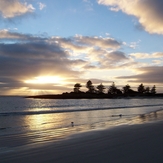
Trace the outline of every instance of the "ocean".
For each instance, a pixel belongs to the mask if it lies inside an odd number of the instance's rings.
[[[128,125],[149,122],[153,120],[159,120],[160,116],[163,112],[163,102],[162,98],[158,99],[154,98],[146,99],[137,98],[119,99],[37,99],[18,97],[6,97],[0,96],[0,138],[1,136],[0,142],[1,146],[0,149],[0,153],[6,151],[7,151],[16,146],[31,145],[45,143],[52,141],[58,141],[64,139],[66,139],[72,135],[87,131],[98,130],[109,128],[120,125]],[[161,114],[156,114],[160,112]]]

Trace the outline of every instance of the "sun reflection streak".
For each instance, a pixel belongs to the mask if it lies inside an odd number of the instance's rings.
[[[30,131],[27,135],[29,142],[34,143],[43,143],[60,139],[70,134],[72,128],[69,123],[67,127],[66,127],[65,123],[68,119],[69,118],[65,115],[67,114],[58,113],[56,114],[42,114],[32,115],[26,116],[25,121],[25,123]]]

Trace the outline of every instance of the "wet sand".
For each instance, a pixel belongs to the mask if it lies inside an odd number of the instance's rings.
[[[152,122],[144,124],[134,125],[117,126],[115,128],[97,131],[92,131],[85,133],[77,134],[70,137],[62,141],[46,143],[42,145],[36,144],[30,147],[24,146],[16,148],[13,151],[9,150],[6,152],[0,154],[0,162],[5,163],[67,163],[100,163],[145,163],[158,163],[163,162],[163,120],[158,122]]]

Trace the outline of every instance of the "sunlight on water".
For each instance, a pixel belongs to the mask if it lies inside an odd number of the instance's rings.
[[[0,135],[6,139],[5,143],[1,142],[5,146],[12,146],[12,141],[16,141],[18,145],[31,144],[47,142],[52,141],[57,141],[67,137],[67,136],[78,133],[88,131],[102,129],[111,128],[115,126],[126,124],[127,125],[138,124],[155,120],[163,119],[160,113],[154,114],[154,111],[159,110],[163,104],[162,99],[152,99],[154,100],[146,99],[99,99],[95,99],[89,100],[85,99],[79,100],[59,100],[31,99],[27,99],[15,97],[9,98],[0,98],[1,105],[0,106]]]
[[[62,125],[64,128],[64,123],[66,118],[65,114],[41,114],[37,115],[33,115],[25,116],[24,121],[25,124],[28,125],[28,129],[27,129],[29,132],[34,134],[34,136],[29,138],[31,139],[30,140],[34,142],[41,141],[45,141],[45,139],[49,140],[49,137],[55,137],[57,135],[57,131],[55,130],[62,128]]]

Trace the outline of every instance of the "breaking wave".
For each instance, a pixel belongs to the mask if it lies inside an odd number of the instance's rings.
[[[49,110],[33,111],[22,111],[12,112],[8,112],[0,113],[0,116],[11,116],[26,115],[30,115],[45,114],[63,113],[74,112],[90,111],[103,110],[119,109],[132,108],[148,107],[163,106],[163,104],[158,104],[154,105],[142,105],[128,106],[124,106],[112,107],[108,107],[92,108],[86,108],[70,109],[66,109],[62,110],[64,109],[54,110]],[[158,111],[163,110],[163,108],[158,109],[160,110],[156,110]]]

